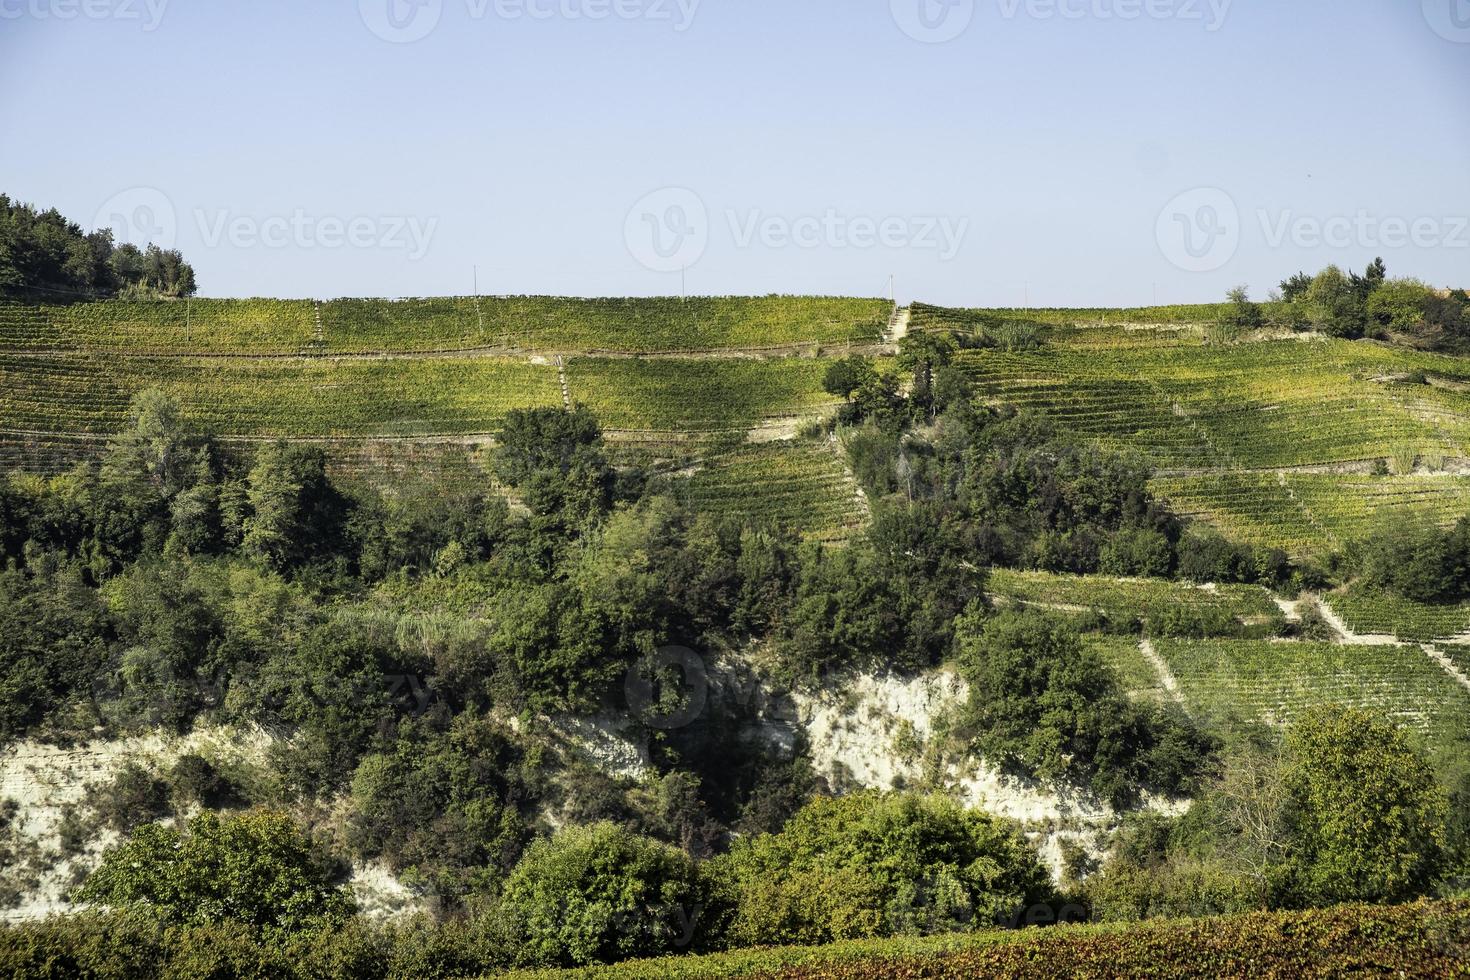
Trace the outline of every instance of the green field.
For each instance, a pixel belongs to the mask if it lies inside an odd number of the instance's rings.
[[[789,527],[816,539],[840,539],[864,521],[865,512],[857,497],[857,487],[834,449],[817,443],[795,442],[750,446],[706,461],[692,476],[671,482],[672,489],[697,510],[730,515],[754,521]]]
[[[398,300],[345,299],[322,302],[286,300],[210,300],[92,303],[46,306],[0,303],[0,351],[70,350],[157,353],[260,354],[438,352],[494,347],[565,352],[668,352],[879,343],[893,306],[884,300],[771,296],[718,298],[582,299],[543,297],[456,297]]]
[[[999,569],[992,569],[987,588],[992,595],[1028,604],[1093,610],[1105,613],[1114,619],[1147,618],[1151,612],[1169,606],[1185,606],[1223,610],[1244,623],[1265,624],[1277,619],[1281,615],[1269,592],[1260,587],[1228,585],[1205,588],[1165,580],[1119,579],[1100,576],[1080,576]]]
[[[1437,754],[1460,752],[1470,729],[1470,695],[1417,645],[1349,646],[1336,644],[1222,640],[1184,641],[1158,640],[1154,645],[1172,671],[1189,711],[1199,719],[1228,729],[1235,721],[1288,725],[1310,705],[1332,702],[1377,709],[1420,734]]]

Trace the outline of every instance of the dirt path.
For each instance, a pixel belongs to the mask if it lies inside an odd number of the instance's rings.
[[[1172,700],[1182,708],[1185,704],[1178,683],[1165,659],[1159,653],[1150,639],[1144,637],[1139,646],[1140,652],[1144,655],[1156,672],[1165,691]]]

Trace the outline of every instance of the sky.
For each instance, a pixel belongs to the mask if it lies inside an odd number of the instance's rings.
[[[971,306],[1107,306],[1216,301],[1238,283],[1260,298],[1292,272],[1385,259],[1391,274],[1470,287],[1470,0],[310,0],[0,0],[0,191],[134,241],[177,246],[197,269],[201,295],[307,297],[497,294],[638,295],[797,293],[872,296]]]

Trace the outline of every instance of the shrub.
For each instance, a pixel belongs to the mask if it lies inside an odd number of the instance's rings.
[[[494,929],[506,936],[527,963],[574,966],[668,953],[690,944],[698,916],[695,865],[685,854],[671,847],[633,834],[608,822],[566,829],[533,844],[507,880],[502,897],[492,913]]]
[[[234,921],[261,928],[302,929],[326,921],[342,921],[353,912],[353,902],[345,890],[332,885],[327,867],[289,817],[274,811],[260,811],[223,817],[205,812],[181,830],[150,823],[138,828],[129,840],[109,851],[78,893],[78,899],[114,908],[150,910],[170,922],[197,925]]]
[[[716,859],[712,870],[727,909],[726,942],[736,946],[823,942],[849,938],[921,934],[978,929],[1016,920],[1021,910],[1052,898],[1049,876],[1016,826],[979,811],[968,811],[943,798],[896,794],[863,793],[841,798],[820,799],[804,807],[780,832],[739,842],[729,855]]]

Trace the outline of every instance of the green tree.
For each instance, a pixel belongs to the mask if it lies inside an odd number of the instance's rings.
[[[840,798],[817,799],[798,812],[780,832],[739,841],[728,855],[716,859],[711,869],[717,895],[723,895],[727,943],[736,946],[828,942],[841,939],[975,930],[1015,921],[1022,909],[1051,899],[1051,881],[1036,854],[1015,825],[982,812],[964,809],[945,798],[898,794],[862,793]]]
[[[275,442],[261,448],[249,476],[249,503],[251,514],[245,523],[242,551],[274,571],[290,571],[316,559],[324,559],[338,552],[348,505],[326,474],[326,453],[319,447]]]
[[[1371,320],[1382,327],[1399,332],[1409,331],[1423,325],[1427,303],[1434,295],[1430,287],[1416,279],[1406,278],[1388,280],[1376,288],[1367,299],[1367,312]]]
[[[685,854],[671,847],[636,835],[608,822],[564,829],[551,838],[534,842],[508,879],[493,916],[496,928],[509,938],[528,964],[575,966],[669,953],[689,946],[700,915],[695,864]]]
[[[142,825],[126,842],[111,849],[77,894],[77,899],[118,909],[135,908],[150,910],[172,923],[198,925],[233,921],[264,929],[298,930],[346,920],[355,909],[347,890],[333,884],[327,867],[309,841],[286,814],[267,810],[230,816],[202,813],[181,830],[156,824]]]
[[[1292,801],[1293,855],[1303,898],[1316,905],[1357,901],[1400,902],[1430,892],[1445,867],[1448,800],[1428,762],[1404,731],[1373,712],[1326,704],[1310,709],[1287,732],[1285,782]]]

